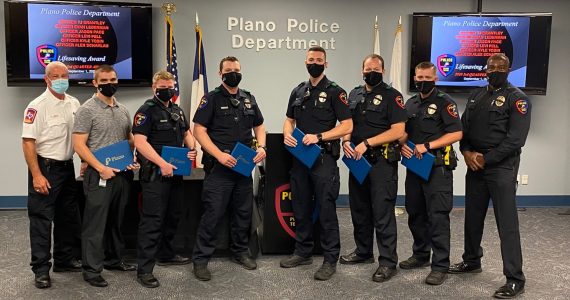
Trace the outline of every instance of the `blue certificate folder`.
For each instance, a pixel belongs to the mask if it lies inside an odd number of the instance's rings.
[[[317,158],[320,156],[322,149],[321,147],[315,144],[309,145],[304,145],[302,142],[303,138],[305,135],[302,131],[297,128],[295,128],[292,135],[297,141],[297,145],[294,147],[290,147],[286,145],[285,146],[287,150],[301,162],[310,169],[313,165]]]
[[[126,170],[127,166],[133,163],[134,158],[133,153],[127,139],[119,142],[103,147],[94,152],[93,153],[99,162],[108,167],[117,169],[122,171]]]
[[[189,149],[184,147],[179,147],[163,146],[162,148],[161,157],[167,162],[178,168],[173,170],[173,175],[189,176],[191,172],[191,160],[187,156]]]
[[[249,178],[256,164],[253,161],[254,157],[256,156],[257,152],[243,144],[239,142],[237,142],[234,148],[231,153],[231,156],[235,158],[237,162],[235,167],[231,169]]]
[[[403,156],[402,157],[401,164],[408,168],[411,171],[422,178],[426,181],[428,181],[430,176],[431,170],[433,166],[435,157],[432,153],[427,152],[423,154],[421,161],[414,155],[409,159]],[[408,140],[407,144],[412,150],[415,148],[415,144],[409,141]]]
[[[356,160],[353,158],[349,158],[345,155],[342,160],[346,165],[350,171],[360,184],[362,184],[366,178],[371,169],[371,165],[363,156],[360,160]],[[351,146],[354,150],[355,145],[351,142]]]

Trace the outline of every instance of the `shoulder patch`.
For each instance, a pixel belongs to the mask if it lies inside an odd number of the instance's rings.
[[[451,117],[456,118],[458,118],[458,114],[456,105],[452,103],[451,103],[447,105],[447,111]]]
[[[198,107],[198,110],[201,110],[202,109],[207,105],[208,101],[206,97],[204,96],[203,96],[200,101],[200,103]]]
[[[517,110],[520,114],[525,115],[528,113],[528,101],[524,99],[520,99],[515,102],[515,105],[517,109]]]
[[[399,95],[395,99],[396,104],[402,108],[403,110],[405,107],[405,103],[404,105],[403,97]]]
[[[344,104],[348,106],[348,104],[346,92],[342,91],[339,95],[339,100]]]
[[[134,126],[136,127],[140,126],[144,124],[147,118],[145,113],[139,112],[135,115],[134,120]]]
[[[24,119],[24,123],[29,124],[33,124],[36,116],[37,114],[37,110],[33,108],[28,108],[25,115]]]

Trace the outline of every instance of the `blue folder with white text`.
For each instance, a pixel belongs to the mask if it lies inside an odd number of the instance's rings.
[[[422,159],[419,159],[414,155],[409,159],[404,156],[402,158],[401,164],[408,168],[411,171],[422,178],[426,181],[428,181],[430,176],[431,170],[433,166],[435,158],[433,154],[427,152],[422,155]],[[407,144],[412,150],[415,149],[415,144],[408,140]]]
[[[304,145],[302,142],[303,138],[305,135],[302,131],[297,128],[295,128],[291,135],[297,140],[297,145],[294,147],[292,147],[285,145],[286,149],[301,162],[310,169],[313,165],[317,158],[320,156],[322,149],[321,147],[315,144],[308,145]]]
[[[189,176],[191,173],[191,165],[192,165],[191,161],[187,156],[189,149],[184,147],[179,147],[163,146],[162,148],[161,157],[167,162],[175,166],[178,169],[174,169],[173,174],[174,175]]]
[[[133,164],[134,156],[128,141],[123,139],[122,141],[103,147],[93,152],[94,156],[96,157],[99,162],[108,167],[118,169],[122,171],[126,170],[128,165]]]
[[[247,177],[249,177],[256,165],[253,160],[257,153],[251,148],[239,142],[237,142],[234,148],[231,153],[231,156],[235,158],[237,162],[236,165],[231,169]]]
[[[371,168],[371,164],[365,159],[367,158],[362,157],[358,160],[353,158],[349,158],[345,155],[341,160],[345,163],[349,170],[361,185],[369,174]],[[353,150],[356,146],[352,143],[350,143]]]

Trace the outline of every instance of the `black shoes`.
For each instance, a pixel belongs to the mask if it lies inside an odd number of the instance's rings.
[[[300,265],[308,265],[312,264],[313,261],[311,257],[305,258],[294,254],[290,256],[285,258],[280,261],[280,266],[283,268],[291,268],[296,267]]]
[[[143,286],[147,288],[155,288],[160,286],[160,282],[156,279],[152,273],[144,273],[142,274],[137,274],[137,281]]]
[[[255,261],[246,254],[240,254],[231,257],[231,261],[242,266],[246,269],[249,270],[253,270],[257,268],[257,265]]]
[[[379,266],[377,270],[375,272],[372,277],[373,281],[378,282],[384,282],[388,280],[394,276],[397,272],[396,267],[392,268],[385,266]]]
[[[318,269],[314,275],[314,279],[324,281],[329,280],[336,271],[336,264],[333,264],[328,262],[324,262],[320,268]]]
[[[179,255],[175,255],[175,256],[169,259],[165,260],[157,260],[156,264],[160,266],[177,265],[183,265],[188,264],[191,262],[190,258],[184,257]]]
[[[360,256],[355,252],[357,251],[353,251],[352,253],[344,255],[341,256],[339,262],[342,264],[350,264],[367,263],[371,263],[375,262],[373,257],[365,258]]]
[[[87,279],[84,280],[87,282],[92,286],[97,287],[107,287],[108,285],[107,281],[100,276],[99,276]]]
[[[448,273],[454,274],[471,273],[481,273],[482,271],[481,266],[475,265],[470,265],[464,262],[460,262],[449,267]]]
[[[211,280],[211,272],[208,270],[207,265],[208,264],[194,264],[193,267],[193,272],[196,278],[201,281],[207,281]]]
[[[109,270],[128,271],[134,271],[138,268],[134,265],[127,264],[121,261],[119,264],[107,266],[104,266],[104,269]]]
[[[432,270],[426,278],[425,283],[431,285],[441,285],[447,278],[447,273],[442,271],[434,271]]]
[[[51,280],[49,274],[45,273],[44,274],[40,274],[35,276],[35,280],[34,281],[35,287],[39,289],[43,289],[51,287]]]
[[[413,269],[426,267],[430,265],[429,257],[428,260],[420,260],[413,256],[412,256],[406,260],[399,263],[399,267],[402,269]]]
[[[509,299],[514,298],[521,294],[525,291],[524,287],[524,283],[508,282],[497,290],[496,290],[493,296],[493,297],[501,299]]]
[[[82,265],[81,261],[76,259],[71,259],[68,263],[64,264],[54,264],[53,268],[53,272],[81,272],[82,270]]]

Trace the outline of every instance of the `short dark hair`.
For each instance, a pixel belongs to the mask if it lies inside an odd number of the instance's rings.
[[[232,56],[228,56],[223,58],[222,59],[219,64],[219,71],[221,72],[223,68],[223,63],[227,61],[234,62],[239,62],[239,61],[236,57]]]
[[[419,63],[418,63],[415,68],[416,71],[420,69],[433,69],[434,73],[436,69],[434,64],[432,62],[428,61],[424,61]]]
[[[368,54],[363,60],[362,65],[362,69],[364,69],[364,65],[367,60],[370,59],[376,59],[380,60],[380,61],[382,65],[382,70],[386,69],[385,68],[384,61],[383,57],[377,54]]]
[[[487,65],[490,60],[503,60],[507,62],[507,66],[510,67],[510,60],[508,56],[504,53],[495,53],[488,58],[487,63]]]
[[[308,52],[314,51],[315,52],[322,52],[325,56],[325,62],[326,60],[326,51],[323,47],[317,46],[312,46],[314,47],[310,47],[307,51]]]
[[[116,70],[113,67],[113,66],[107,64],[103,64],[96,68],[94,72],[94,80],[96,81],[100,73],[108,73],[113,72],[116,74],[117,74]]]

